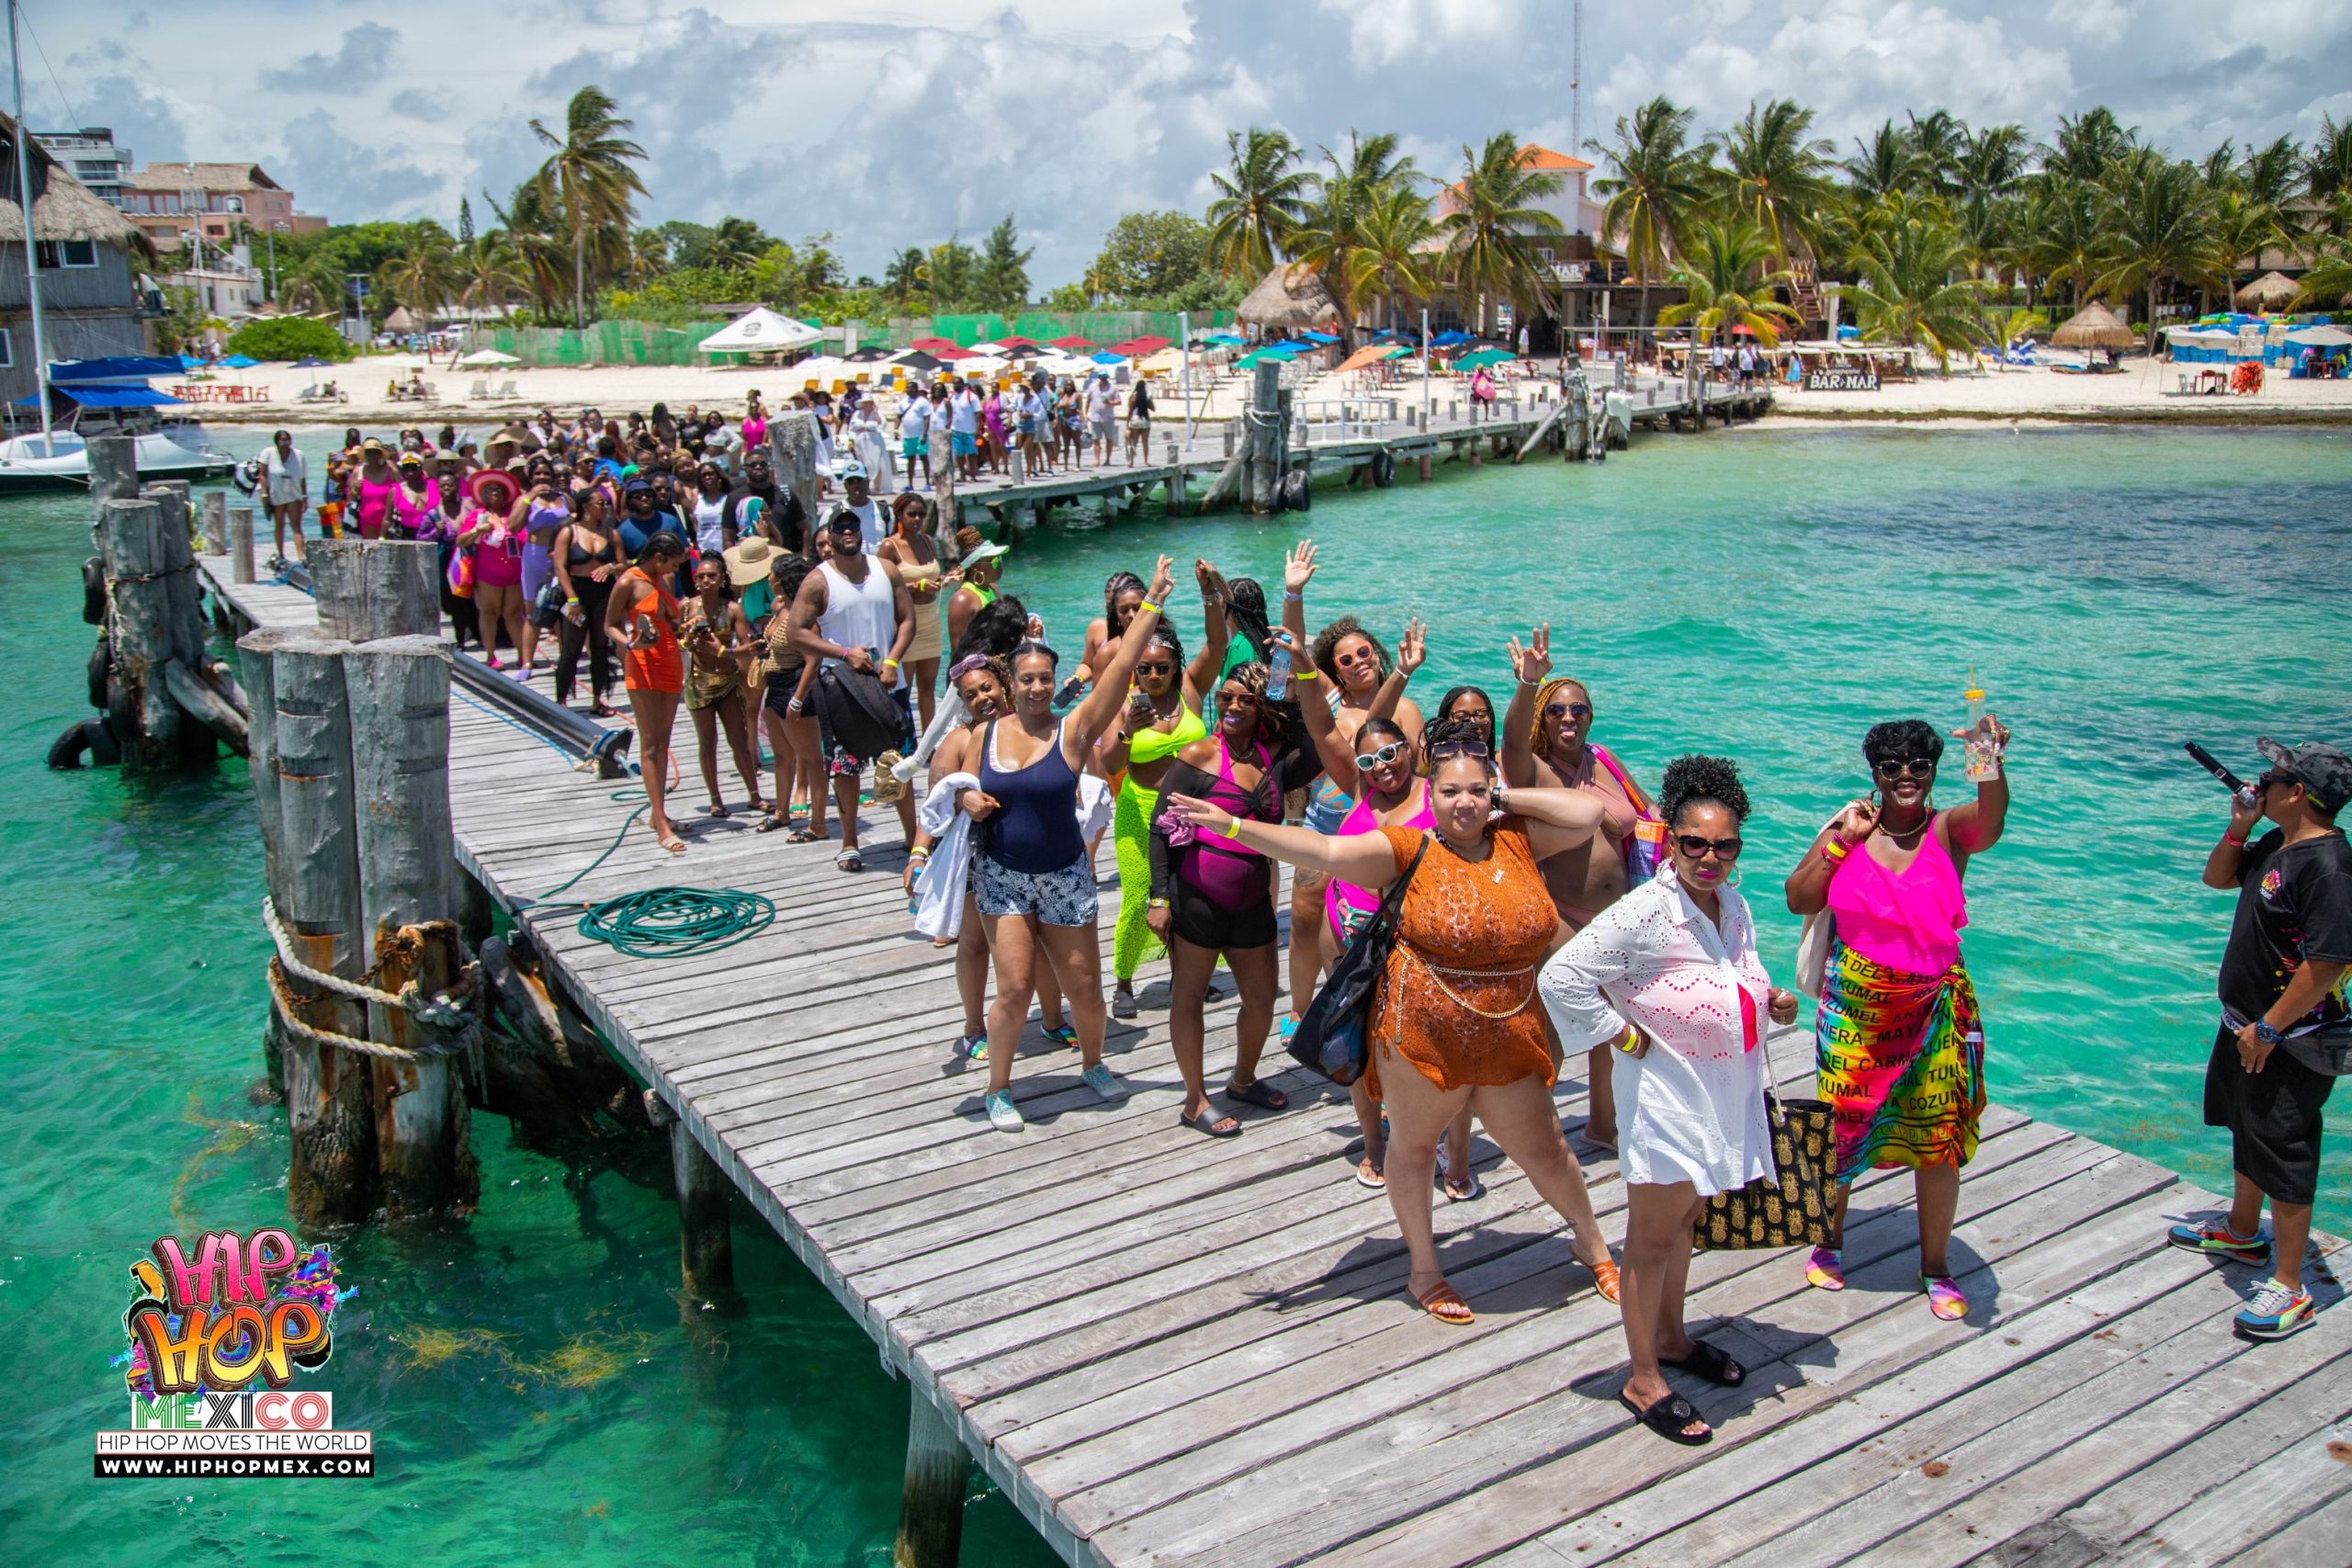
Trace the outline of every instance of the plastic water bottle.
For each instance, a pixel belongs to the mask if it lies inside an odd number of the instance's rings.
[[[1985,713],[1985,694],[1976,683],[1975,674],[1972,667],[1970,689],[1964,693],[1968,713],[1965,750],[1965,777],[1972,783],[1986,782],[2002,776],[2002,750],[1997,740],[1982,728]]]
[[[1292,660],[1289,648],[1283,644],[1277,644],[1270,659],[1270,673],[1265,694],[1270,700],[1280,701],[1285,697],[1292,668]]]

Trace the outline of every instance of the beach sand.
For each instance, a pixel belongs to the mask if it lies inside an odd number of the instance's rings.
[[[262,425],[456,426],[479,432],[547,407],[564,416],[585,404],[615,416],[665,401],[674,415],[693,403],[741,417],[747,393],[757,389],[774,408],[800,384],[777,367],[505,367],[492,373],[429,366],[419,355],[370,355],[324,371],[271,365],[221,373],[217,383],[268,389],[268,403],[194,403],[186,412],[210,424]],[[2066,375],[2045,369],[2014,369],[1890,384],[1874,392],[1809,392],[1777,383],[1773,420],[1883,423],[2008,421],[2251,423],[2352,423],[2352,381],[2304,381],[2272,375],[2260,393],[2247,396],[2183,396],[2176,390],[2184,367],[2134,359],[2120,375]],[[1247,396],[1247,374],[1195,385],[1195,418],[1221,419],[1237,415]],[[438,396],[423,402],[386,400],[385,384],[396,376],[405,385],[410,367],[419,367]],[[1298,389],[1302,400],[1366,396],[1360,385],[1326,374]],[[294,393],[331,377],[351,396],[347,403],[298,403]],[[1161,420],[1182,418],[1178,386],[1163,377],[1155,381]],[[516,397],[472,400],[466,396],[477,380],[497,389],[512,380]],[[1418,380],[1380,392],[1408,401],[1419,397]],[[1465,396],[1458,380],[1442,380],[1439,400]]]

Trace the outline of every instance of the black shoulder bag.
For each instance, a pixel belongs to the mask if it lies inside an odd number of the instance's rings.
[[[1332,963],[1329,974],[1284,1046],[1299,1063],[1341,1086],[1351,1085],[1364,1073],[1368,1060],[1368,1033],[1372,1002],[1396,942],[1402,901],[1430,842],[1426,834],[1403,875],[1389,886],[1370,920]]]

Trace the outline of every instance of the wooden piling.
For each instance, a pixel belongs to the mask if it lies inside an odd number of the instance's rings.
[[[107,703],[127,766],[133,771],[151,771],[169,765],[178,753],[179,710],[170,695],[162,667],[174,657],[173,619],[164,507],[152,498],[102,500],[95,536],[109,588],[107,634],[113,652]]]
[[[673,1170],[680,1213],[682,1286],[686,1293],[701,1302],[731,1295],[733,1289],[731,1238],[729,1211],[729,1183],[721,1169],[693,1135],[684,1121],[673,1121],[669,1127]]]
[[[1252,513],[1268,514],[1274,511],[1283,457],[1280,422],[1280,367],[1271,361],[1261,361],[1255,368],[1247,433],[1250,459],[1247,476],[1247,506]]]
[[[248,584],[255,581],[255,513],[253,507],[230,508],[227,527],[227,547],[232,584]]]
[[[364,961],[384,991],[398,992],[412,982],[427,997],[451,991],[463,967],[457,928],[456,855],[448,797],[448,656],[436,637],[406,635],[349,646],[343,652],[354,754],[357,881]],[[378,1156],[386,1212],[394,1218],[422,1216],[455,1207],[469,1212],[478,1195],[478,1178],[469,1146],[469,1113],[456,1056],[371,1058]],[[375,1042],[413,1051],[441,1043],[445,1037],[404,1008],[371,1002],[368,1034]]]
[[[903,1480],[901,1517],[892,1556],[895,1568],[956,1568],[970,1459],[948,1419],[922,1392],[910,1386],[908,1449]]]
[[[206,492],[201,501],[201,531],[206,554],[225,554],[228,547],[227,520],[227,495],[225,491],[213,491]]]
[[[312,541],[303,558],[311,572],[321,634],[356,642],[416,636],[437,637],[440,623],[437,546],[426,541],[364,540],[355,537]]]
[[[811,531],[821,526],[817,467],[817,419],[811,411],[789,410],[770,416],[767,430],[771,460],[779,491],[789,491],[799,502]]]
[[[102,507],[107,501],[136,498],[140,491],[136,458],[135,437],[122,434],[89,436],[85,445],[88,477],[94,504]]]
[[[300,959],[315,969],[356,979],[364,966],[352,770],[352,735],[342,659],[348,643],[299,633],[270,644],[271,734],[280,823],[277,878],[271,894]],[[376,1137],[367,1059],[289,1036],[283,1050],[290,1143],[288,1206],[297,1221],[306,1225],[358,1223],[375,1207]],[[289,986],[298,1019],[325,1031],[365,1038],[367,1011],[356,1002],[329,992],[308,996],[298,982]]]

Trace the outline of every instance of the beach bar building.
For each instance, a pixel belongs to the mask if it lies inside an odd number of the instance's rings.
[[[26,148],[32,188],[33,235],[41,278],[43,331],[48,359],[61,361],[141,355],[146,349],[146,318],[140,306],[134,262],[144,256],[144,241],[129,219],[81,184],[35,139]],[[0,400],[9,404],[32,394],[38,384],[30,321],[23,199],[18,185],[15,121],[0,114]]]

